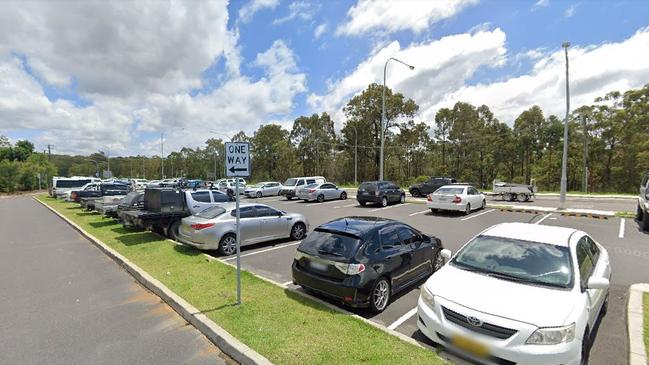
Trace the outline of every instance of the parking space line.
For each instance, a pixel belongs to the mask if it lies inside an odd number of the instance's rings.
[[[370,212],[374,212],[389,209],[401,206],[406,206],[410,204],[411,203],[405,203],[403,204],[396,204],[391,206],[381,207],[383,208],[378,208],[370,210],[368,211]]]
[[[620,220],[620,224],[618,236],[620,238],[624,238],[625,230],[625,218],[621,218]]]
[[[267,249],[257,251],[244,254],[240,255],[241,258],[257,254],[275,250],[300,244],[302,242],[300,241],[296,241],[298,242],[294,242],[287,244],[279,246],[272,247]],[[223,261],[227,261],[236,259],[236,255],[232,255],[234,256],[230,257],[220,260]]]
[[[471,215],[467,217],[461,219],[461,221],[463,221],[471,219],[488,213],[495,211],[495,209],[492,209],[485,211],[478,214]]]
[[[539,224],[546,219],[552,215],[554,213],[548,213],[548,214],[544,216],[538,221],[533,224]]]
[[[399,318],[394,322],[387,327],[388,329],[393,330],[394,330],[406,321],[411,317],[417,313],[417,308],[415,307]]]
[[[350,207],[355,206],[358,204],[356,203],[352,203],[354,204],[350,204],[341,206],[336,206],[332,208],[335,209]]]
[[[429,209],[422,211],[409,214],[409,216],[413,216],[422,214],[426,213],[430,211]]]

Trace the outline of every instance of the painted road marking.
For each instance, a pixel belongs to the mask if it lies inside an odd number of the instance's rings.
[[[358,203],[354,203],[350,204],[341,206],[336,206],[332,208],[334,209],[344,208],[349,207],[356,206],[357,204]]]
[[[467,217],[461,219],[461,221],[463,221],[471,219],[488,213],[495,211],[495,209],[490,209],[490,210],[479,213],[480,214],[471,215]]]
[[[548,213],[548,214],[544,216],[538,221],[533,224],[539,224],[546,219],[552,215],[552,213]]]
[[[378,211],[389,209],[401,206],[406,206],[410,204],[411,203],[406,203],[402,204],[397,204],[390,206],[388,206],[380,208],[369,210],[369,212],[373,212]]]
[[[409,215],[409,216],[413,216],[423,214],[428,212],[430,211],[428,208],[428,210],[417,212],[410,214]]]
[[[620,224],[618,237],[620,238],[624,238],[625,230],[625,218],[621,218],[620,220]]]
[[[388,329],[393,330],[394,330],[406,321],[411,317],[417,313],[417,308],[415,307],[402,316],[394,322],[387,327]]]
[[[240,255],[240,257],[244,257],[253,255],[266,252],[275,250],[300,244],[302,242],[300,241],[296,241],[298,242],[287,243],[289,244],[281,245],[277,246],[266,249],[248,253]],[[236,259],[236,255],[231,257],[230,257],[220,260],[223,261],[227,261]]]

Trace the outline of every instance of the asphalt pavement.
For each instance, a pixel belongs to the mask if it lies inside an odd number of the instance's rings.
[[[196,329],[187,323],[165,303],[139,285],[133,278],[66,223],[28,196],[0,198],[0,364],[226,364],[220,351]]]
[[[289,201],[278,197],[269,197],[256,200],[282,210],[304,214],[310,221],[311,229],[332,219],[347,216],[378,216],[400,220],[409,224],[425,233],[439,237],[446,248],[456,251],[466,242],[481,231],[493,225],[504,222],[523,222],[570,227],[585,231],[608,249],[613,269],[608,314],[601,320],[591,354],[591,364],[598,365],[628,364],[625,308],[629,286],[634,283],[647,281],[649,277],[649,235],[639,230],[638,225],[633,219],[612,217],[602,219],[562,216],[556,213],[542,214],[507,212],[491,208],[474,212],[468,216],[452,213],[442,213],[432,214],[423,203],[411,203],[392,205],[385,208],[369,205],[362,208],[351,195],[349,200],[339,200],[322,203],[293,200]],[[299,242],[282,240],[258,245],[242,247],[242,267],[247,270],[291,287],[291,264]],[[426,345],[433,345],[417,330],[415,309],[419,293],[419,285],[397,295],[384,312],[374,316],[361,310],[357,313],[377,323],[412,337]],[[587,209],[608,210],[616,204],[627,207],[632,200],[615,201],[571,198],[569,203],[588,205]],[[441,353],[455,363],[467,363],[447,353]],[[553,200],[542,198],[531,204],[538,205],[540,200],[551,204]],[[233,263],[234,257],[225,258],[216,256],[221,260]],[[242,197],[242,201],[254,201]]]

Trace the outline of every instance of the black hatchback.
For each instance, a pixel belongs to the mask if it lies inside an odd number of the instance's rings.
[[[300,243],[292,267],[293,283],[306,289],[340,301],[348,306],[366,308],[376,313],[383,311],[387,306],[392,295],[407,288],[425,278],[443,266],[444,260],[440,253],[443,248],[440,239],[426,235],[406,224],[393,220],[377,217],[348,217],[334,220],[315,228],[311,234]]]
[[[405,191],[392,182],[388,181],[367,181],[360,184],[356,195],[357,200],[362,207],[368,203],[377,203],[384,207],[391,203],[404,203],[406,199]]]

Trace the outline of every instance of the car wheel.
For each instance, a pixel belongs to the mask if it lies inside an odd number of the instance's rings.
[[[320,203],[324,202],[325,198],[324,199],[324,195],[321,194],[317,196],[317,201]]]
[[[640,205],[637,206],[636,219],[639,221],[641,221],[643,217],[643,212],[640,206]]]
[[[436,214],[438,211],[438,210],[434,208],[430,208],[432,214]]]
[[[296,223],[295,223],[291,229],[290,236],[291,239],[295,240],[299,240],[303,239],[306,233],[306,227],[304,223],[298,222]]]
[[[290,201],[291,199],[292,201],[293,197],[288,195],[287,194],[286,199]]]
[[[481,209],[485,209],[486,207],[486,200],[483,199],[481,207]]]
[[[421,197],[421,194],[419,190],[418,189],[414,189],[413,191],[412,189],[411,195],[416,198],[419,197]]]
[[[642,229],[645,231],[649,231],[649,213],[645,212],[643,214],[642,225]]]
[[[226,234],[226,235],[222,237],[219,243],[218,252],[223,255],[228,256],[233,255],[236,251],[236,236],[233,234]]]
[[[375,313],[379,313],[383,311],[387,306],[389,302],[390,298],[390,285],[385,277],[382,277],[377,280],[372,289],[370,300],[370,310]]]
[[[359,201],[359,203],[361,206],[365,206],[367,202],[363,201]]]
[[[341,201],[342,200],[346,200],[347,198],[347,194],[346,192],[342,192],[340,196]]]
[[[444,258],[440,253],[440,251],[438,251],[433,265],[433,272],[435,272],[442,268],[443,267],[445,263],[445,259]]]
[[[178,238],[179,230],[181,222],[179,221],[174,221],[169,227],[167,231],[167,235],[171,240],[178,241]]]
[[[513,194],[509,193],[505,193],[503,196],[503,200],[508,201],[512,201],[514,197]]]
[[[517,201],[520,202],[525,202],[529,200],[529,199],[526,194],[518,194],[517,197]]]
[[[605,316],[608,310],[609,295],[608,292],[606,296],[600,312],[600,317],[601,317]]]
[[[261,198],[262,196],[262,194],[259,190],[256,194],[257,199],[258,198]]]
[[[382,207],[386,207],[388,204],[388,202],[387,197],[383,197],[381,201],[381,205]]]
[[[469,215],[471,212],[471,208],[470,203],[467,203],[466,207],[465,208],[465,215]]]
[[[590,336],[588,328],[587,328],[585,333],[584,334],[582,342],[581,355],[581,359],[580,364],[583,365],[587,365],[589,361],[590,343]]]
[[[406,199],[405,193],[404,195],[403,193],[400,197],[400,203],[403,204],[405,203]]]

